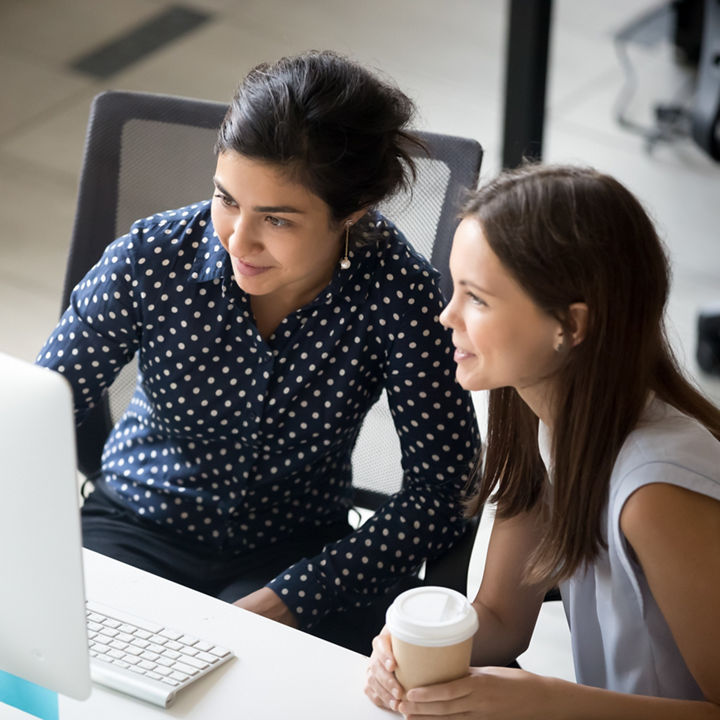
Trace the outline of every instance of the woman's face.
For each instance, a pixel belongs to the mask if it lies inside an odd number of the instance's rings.
[[[236,283],[248,294],[256,296],[275,295],[299,307],[312,299],[330,280],[341,253],[342,226],[332,223],[330,209],[324,201],[300,184],[289,180],[278,166],[231,152],[219,153],[214,181],[215,187],[211,210],[213,225],[220,241],[229,254]]]
[[[487,390],[510,386],[515,388],[528,402],[530,393],[547,390],[549,378],[559,367],[561,354],[554,350],[562,336],[562,326],[557,320],[539,308],[512,276],[507,272],[487,242],[481,225],[475,218],[466,218],[460,224],[455,234],[450,260],[454,291],[451,301],[440,317],[442,324],[453,330],[453,343],[456,348],[454,358],[457,364],[456,379],[467,390]]]

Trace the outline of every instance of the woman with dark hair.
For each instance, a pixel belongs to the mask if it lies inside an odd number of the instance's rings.
[[[720,718],[720,412],[687,381],[676,363],[664,330],[664,313],[669,287],[669,265],[653,224],[635,197],[616,180],[590,169],[530,166],[503,174],[472,196],[455,236],[450,262],[455,292],[440,320],[453,331],[458,382],[466,389],[490,391],[488,434],[484,462],[477,468],[472,510],[493,499],[497,510],[481,586],[474,603],[480,622],[469,676],[454,682],[404,692],[392,674],[395,666],[386,630],[375,641],[366,693],[379,705],[401,710],[407,717],[520,718]],[[505,667],[528,646],[545,591],[559,584],[570,626],[577,685]]]
[[[139,381],[132,402],[105,444],[102,471],[81,512],[85,546],[280,621],[321,633],[325,617],[371,604],[430,557],[444,552],[463,531],[462,492],[478,440],[471,399],[454,383],[450,337],[435,320],[444,306],[436,272],[374,208],[383,198],[413,181],[414,167],[408,151],[418,140],[407,130],[414,104],[399,90],[350,60],[329,52],[312,52],[254,68],[240,85],[219,131],[213,200],[144,218],[114,243],[73,292],[70,305],[37,361],[66,375],[74,389],[78,422],[129,359],[138,353]],[[386,389],[402,448],[405,486],[369,521],[354,532],[346,519],[351,505],[351,454],[366,412]],[[449,419],[439,428],[432,415],[441,407]]]

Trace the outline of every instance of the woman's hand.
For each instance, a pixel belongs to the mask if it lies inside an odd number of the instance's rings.
[[[523,670],[499,667],[472,667],[468,676],[454,681],[410,690],[397,708],[408,720],[423,717],[461,718],[483,720],[535,720],[540,716],[554,717],[553,699],[558,697],[553,691],[559,680],[538,676]]]
[[[292,627],[297,628],[298,624],[297,619],[287,606],[274,591],[268,588],[262,588],[235,601],[234,605]]]
[[[397,665],[392,651],[389,631],[384,627],[381,632],[373,641],[373,651],[371,655],[365,691],[369,698],[379,707],[397,711],[399,703],[404,695],[404,690],[395,677],[394,672]]]

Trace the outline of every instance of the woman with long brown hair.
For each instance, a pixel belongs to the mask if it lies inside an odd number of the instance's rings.
[[[450,262],[455,294],[440,320],[453,331],[458,382],[468,390],[490,390],[487,445],[470,508],[475,511],[491,499],[498,505],[481,586],[474,603],[481,626],[475,638],[471,674],[454,682],[404,691],[393,675],[395,664],[386,630],[375,640],[366,692],[376,704],[403,712],[407,717],[520,718],[720,718],[720,411],[697,391],[679,369],[665,335],[664,316],[670,276],[667,258],[651,221],[636,198],[616,180],[593,170],[569,167],[530,166],[503,174],[472,196],[456,234]],[[528,646],[545,592],[558,583],[570,625],[577,684],[505,667]]]

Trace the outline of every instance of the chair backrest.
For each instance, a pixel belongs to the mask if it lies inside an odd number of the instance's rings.
[[[213,150],[216,133],[228,106],[222,103],[146,93],[109,91],[95,97],[90,114],[74,229],[61,306],[66,308],[70,293],[110,242],[127,231],[134,220],[158,211],[178,207],[211,196],[215,158]],[[417,250],[429,258],[442,274],[442,289],[446,296],[451,292],[448,260],[462,192],[476,185],[483,151],[475,140],[428,133],[419,133],[429,151],[428,157],[417,154],[418,178],[411,197],[402,192],[383,203],[379,209],[398,225]],[[357,504],[374,509],[402,484],[399,443],[384,395],[369,413],[363,425],[353,457]],[[133,363],[124,369],[101,403],[85,421],[78,434],[78,460],[80,470],[89,477],[99,469],[102,446],[114,422],[127,406],[136,382],[136,369]]]

